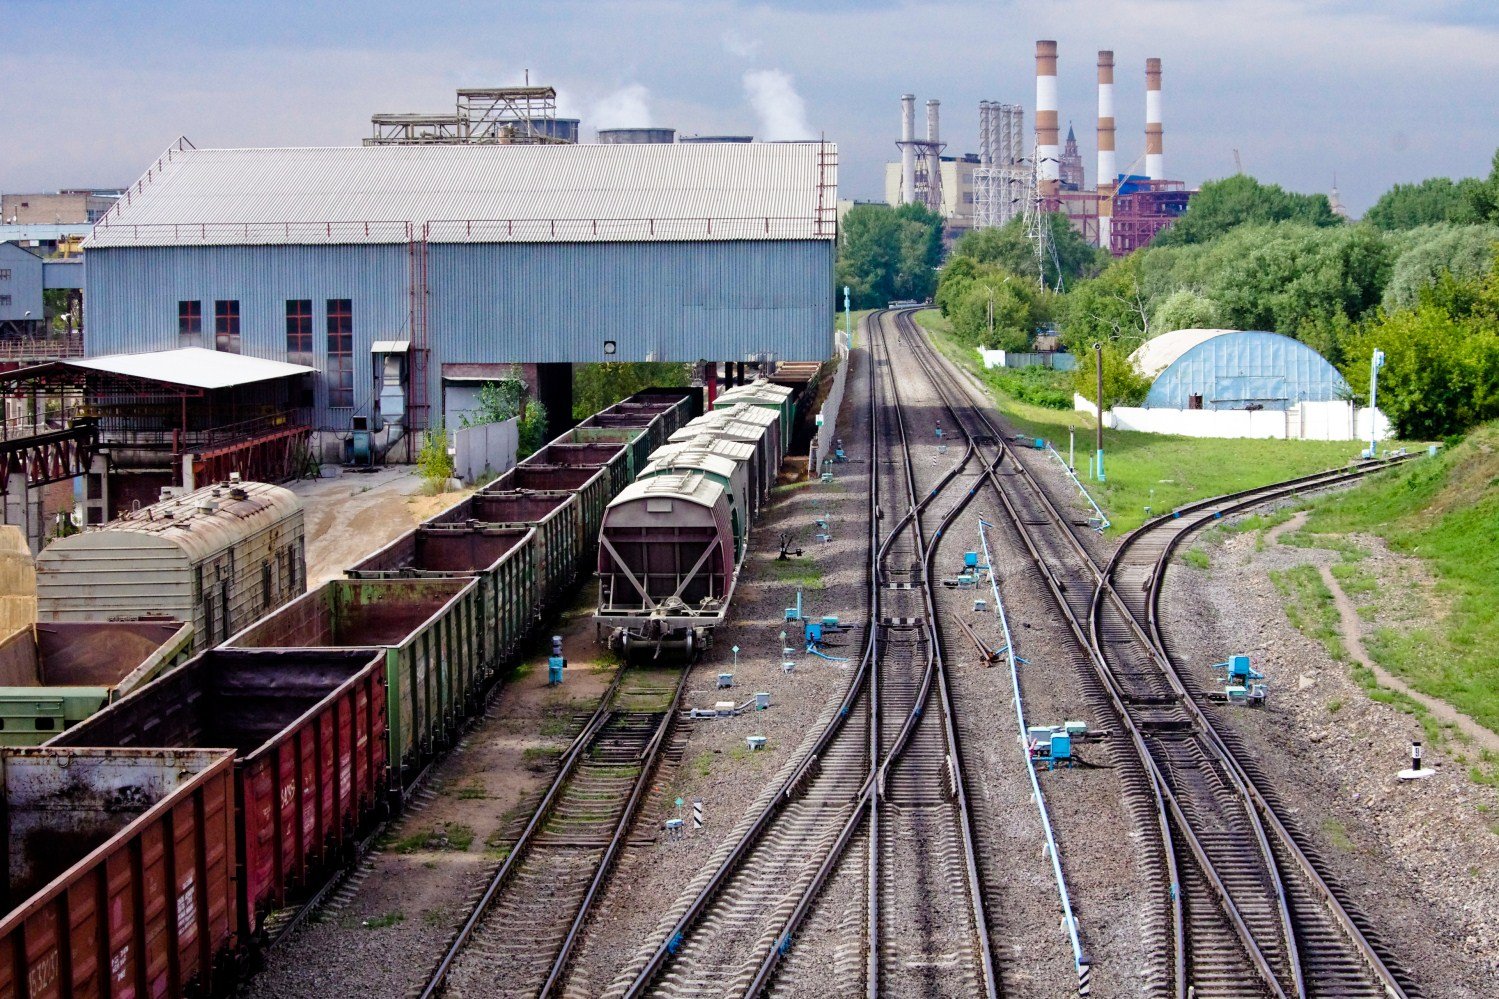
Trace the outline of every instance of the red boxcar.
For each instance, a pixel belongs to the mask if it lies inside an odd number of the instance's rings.
[[[386,707],[383,649],[301,649],[297,650],[214,650],[204,653],[51,741],[50,746],[225,746],[235,751],[236,803],[241,846],[238,915],[244,942],[259,933],[266,913],[287,903],[298,888],[314,882],[350,855],[354,838],[381,802],[387,776]]]
[[[235,928],[234,893],[235,845],[232,754],[226,751],[181,749],[40,749],[0,749],[4,788],[3,832],[8,863],[6,916],[0,922],[0,995],[44,999],[68,996],[173,996],[210,985],[216,956],[229,947]]]

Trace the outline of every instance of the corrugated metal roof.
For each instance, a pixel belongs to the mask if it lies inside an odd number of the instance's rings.
[[[612,508],[649,499],[667,497],[681,500],[704,507],[713,507],[726,492],[724,486],[708,478],[700,472],[684,472],[684,473],[660,475],[638,480],[627,485],[608,506]]]
[[[65,572],[67,565],[101,549],[137,550],[148,545],[182,549],[189,564],[196,564],[271,525],[301,513],[300,499],[288,489],[267,483],[245,482],[233,487],[211,486],[131,512],[105,525],[52,542],[38,557],[39,571]],[[243,490],[243,499],[237,496],[235,490]]]
[[[408,240],[412,224],[433,242],[543,242],[833,238],[833,225],[818,212],[836,203],[836,166],[833,146],[814,143],[663,145],[462,145],[241,149],[188,149],[163,160],[95,226],[86,246],[390,243]]]
[[[118,354],[61,362],[67,365],[143,378],[166,383],[206,389],[217,389],[309,373],[316,370],[307,366],[200,348],[182,348],[162,351]]]

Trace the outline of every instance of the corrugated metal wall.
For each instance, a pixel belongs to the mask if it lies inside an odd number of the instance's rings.
[[[616,341],[615,360],[735,360],[766,351],[784,360],[823,360],[832,353],[833,295],[833,243],[829,240],[557,244],[430,244],[428,252],[429,401],[438,406],[442,363],[590,362],[604,360],[603,341]],[[212,345],[213,301],[240,300],[242,353],[285,361],[285,300],[313,299],[315,362],[320,369],[325,361],[325,300],[346,297],[354,300],[356,412],[369,410],[373,378],[369,352],[372,341],[409,338],[409,255],[405,243],[332,247],[288,246],[100,248],[89,251],[86,281],[88,352],[94,355]],[[179,300],[202,300],[205,332],[202,343],[179,343],[176,306]],[[348,411],[328,411],[325,386],[319,384],[317,421],[322,429],[348,429]]]
[[[1220,335],[1191,348],[1159,374],[1145,401],[1146,407],[1187,409],[1191,395],[1202,395],[1204,409],[1243,409],[1254,403],[1267,410],[1284,410],[1298,402],[1333,400],[1346,397],[1350,388],[1338,371],[1317,352],[1290,337],[1263,331],[1246,331]]]
[[[618,361],[726,359],[742,359],[751,352],[769,351],[786,360],[823,360],[832,353],[832,241],[646,243],[431,245],[429,330],[435,351],[440,343],[444,362],[471,361],[593,362],[605,360],[604,340],[616,341]]]
[[[0,320],[24,320],[26,312],[30,311],[32,320],[40,321],[43,317],[43,260],[25,249],[12,244],[0,243],[0,270],[9,270],[9,277],[0,281],[0,296],[9,296],[9,303],[0,303]]]
[[[377,339],[406,339],[409,323],[407,246],[403,244],[340,246],[102,248],[88,252],[86,274],[86,345],[89,356],[171,349],[183,346],[214,347],[213,317],[215,300],[238,300],[241,304],[241,354],[286,361],[286,300],[312,299],[314,365],[322,370],[326,356],[326,300],[352,298],[355,334],[355,411],[369,412],[373,394],[370,346]],[[181,300],[202,300],[203,334],[201,338],[178,338],[177,303]],[[316,421],[320,428],[348,430],[349,411],[329,411],[326,387],[318,378]]]

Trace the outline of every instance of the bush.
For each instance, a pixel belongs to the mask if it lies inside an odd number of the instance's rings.
[[[454,475],[453,461],[448,449],[448,436],[444,423],[439,421],[426,431],[417,459],[418,470],[423,479],[435,490],[441,490]]]

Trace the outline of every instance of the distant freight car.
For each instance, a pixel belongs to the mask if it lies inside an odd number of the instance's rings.
[[[154,616],[192,623],[194,652],[216,645],[263,615],[303,593],[306,583],[303,517],[300,501],[289,490],[266,483],[234,482],[205,488],[136,511],[98,528],[52,542],[37,558],[38,619],[42,621],[112,621]]]
[[[373,819],[385,798],[387,776],[384,656],[377,647],[353,650],[209,651],[109,707],[49,744],[49,748],[166,746],[193,749],[223,747],[235,750],[235,805],[240,841],[236,918],[242,945],[261,934],[265,914],[288,903],[289,895],[340,865],[352,848],[354,836]]]
[[[542,604],[539,597],[537,526],[499,526],[492,523],[422,525],[401,536],[345,572],[350,580],[411,578],[474,577],[479,580],[483,622],[479,635],[486,645],[485,661],[498,663],[510,658],[533,626]],[[495,506],[499,497],[479,497],[479,508]],[[520,494],[522,503],[530,504],[532,494]],[[547,512],[554,512],[560,501]]]
[[[227,641],[224,648],[289,650],[383,648],[387,689],[387,724],[392,791],[397,798],[438,750],[448,747],[463,720],[471,713],[486,679],[496,665],[485,660],[486,644],[480,634],[483,618],[477,579],[334,580],[283,607]]]
[[[45,622],[18,630],[0,644],[0,745],[38,745],[185,660],[190,654],[192,627],[178,622]]]
[[[229,750],[153,749],[58,749],[35,747],[0,749],[0,832],[8,847],[7,914],[0,918],[0,995],[40,997],[87,996],[178,996],[212,990],[216,956],[228,952],[235,928],[234,883],[236,862],[232,754]]]

